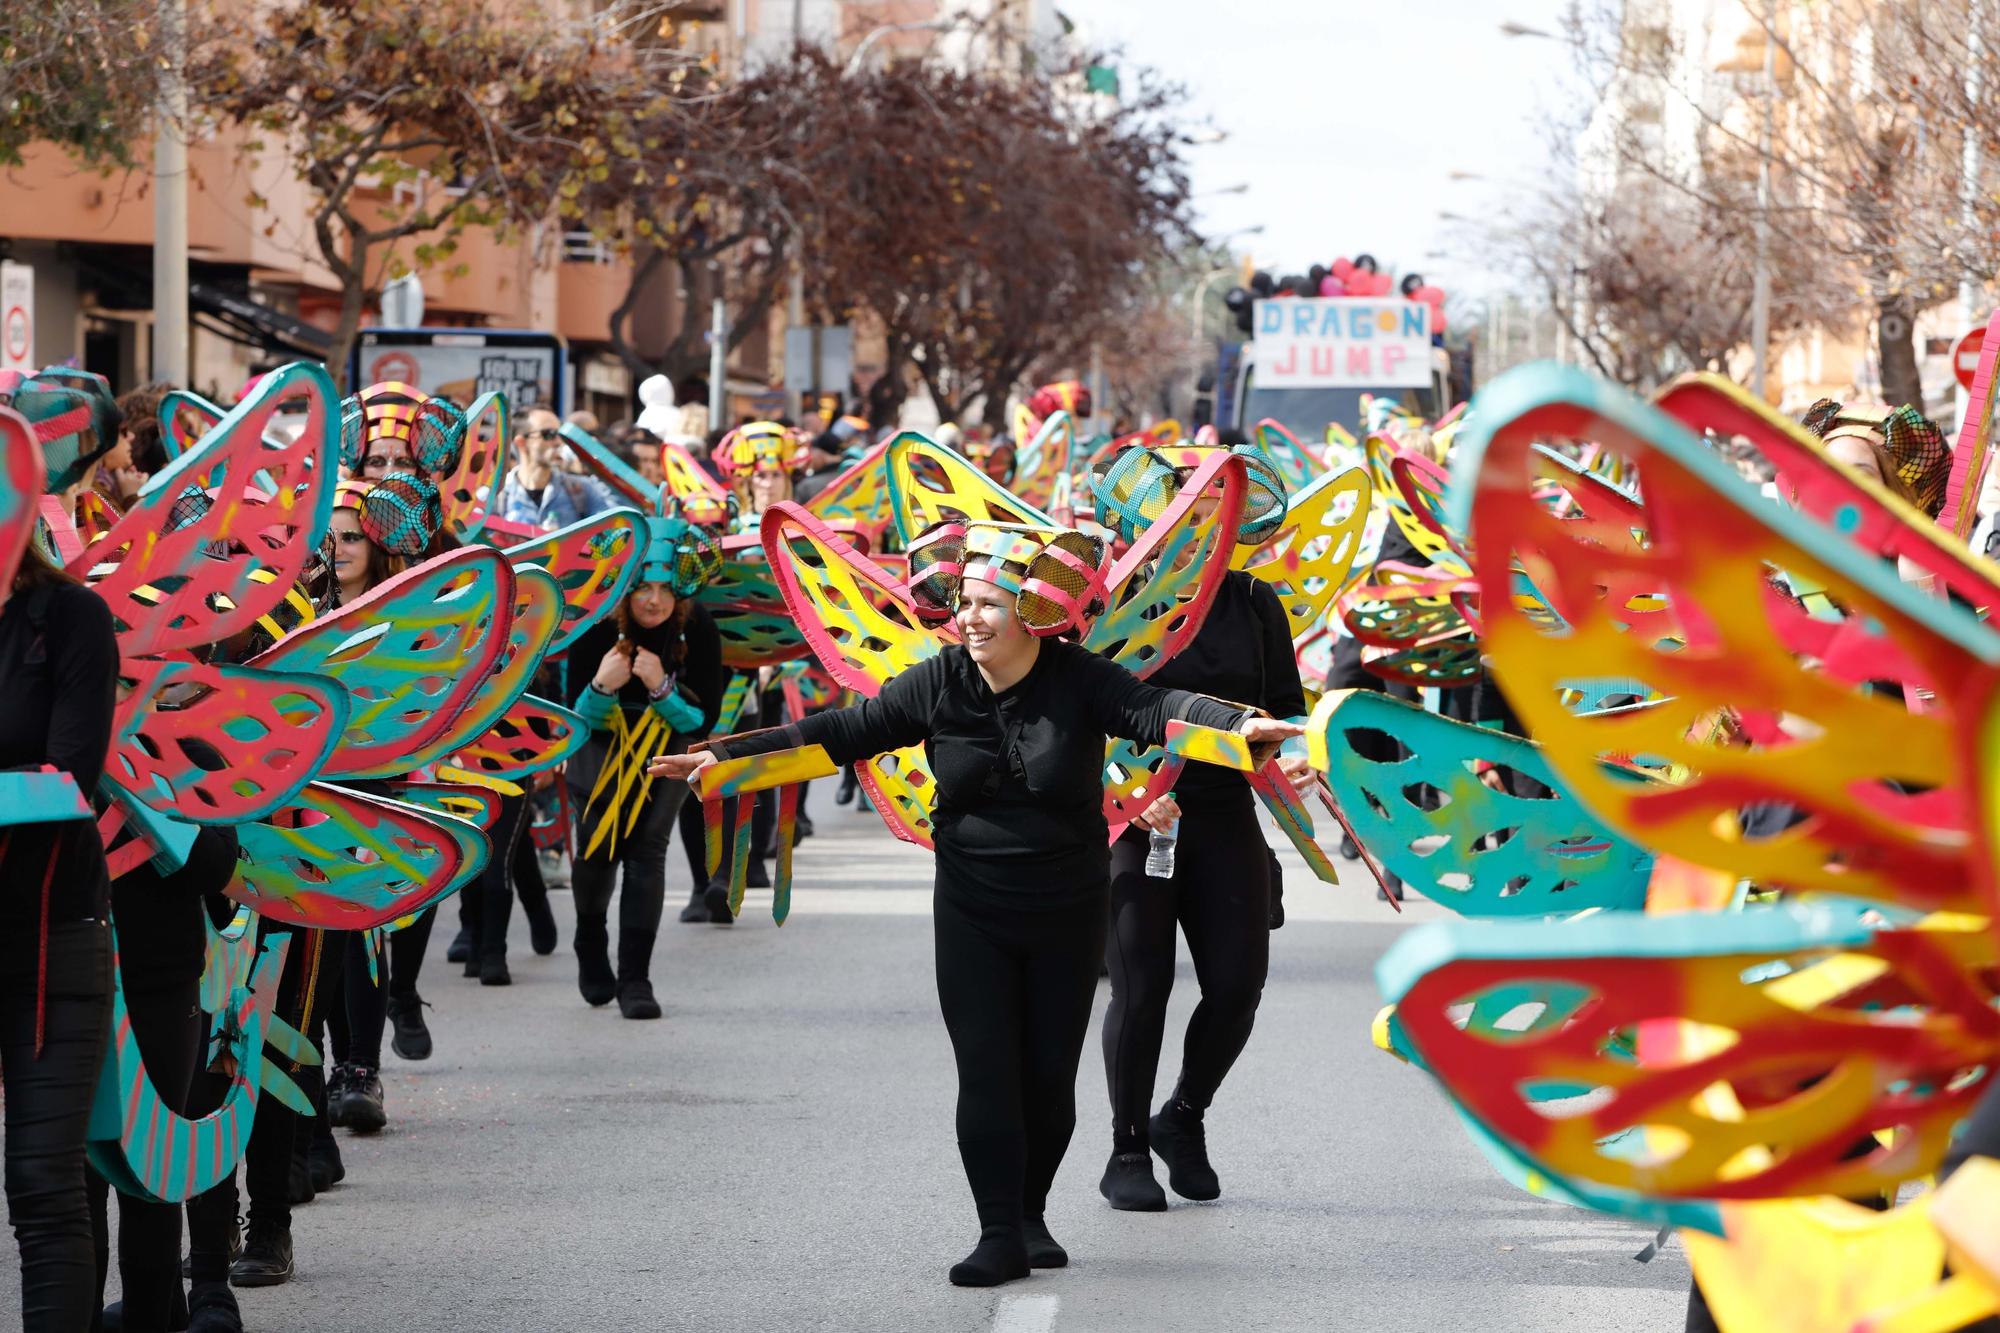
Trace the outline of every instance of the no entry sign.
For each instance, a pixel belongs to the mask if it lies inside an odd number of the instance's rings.
[[[1973,387],[1985,335],[1985,327],[1974,327],[1961,336],[1953,346],[1951,354],[1953,372],[1959,385],[1969,391]]]
[[[33,271],[30,266],[8,262],[0,263],[0,370],[34,371],[33,288]]]

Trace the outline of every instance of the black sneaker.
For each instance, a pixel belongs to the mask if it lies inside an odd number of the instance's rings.
[[[242,1255],[231,1267],[229,1281],[234,1287],[259,1287],[281,1285],[290,1281],[295,1273],[294,1249],[289,1229],[261,1228],[253,1223]]]
[[[1343,832],[1339,850],[1341,856],[1348,860],[1358,860],[1360,856],[1360,850],[1350,835]]]
[[[1149,1128],[1152,1151],[1161,1157],[1169,1169],[1169,1184],[1178,1195],[1191,1200],[1206,1201],[1220,1197],[1219,1180],[1209,1161],[1205,1144],[1205,1128],[1201,1116],[1179,1103],[1171,1102],[1150,1119]]]
[[[703,888],[697,888],[692,893],[689,901],[679,913],[679,922],[689,924],[710,923],[713,918]]]
[[[328,1110],[329,1124],[336,1128],[346,1127],[343,1100],[345,1090],[351,1077],[350,1067],[344,1064],[333,1064],[327,1075],[325,1092]]]
[[[511,985],[511,974],[505,955],[490,955],[482,960],[479,966],[477,975],[482,986],[504,986]]]
[[[1164,1191],[1155,1179],[1150,1155],[1145,1152],[1113,1153],[1100,1182],[1100,1191],[1114,1209],[1122,1211],[1165,1211],[1168,1206]]]
[[[422,1012],[425,1005],[417,995],[413,994],[406,998],[391,996],[388,1001],[387,1014],[392,1028],[391,1047],[400,1058],[413,1062],[429,1059],[433,1051],[433,1042]]]
[[[462,927],[457,933],[447,948],[447,962],[464,964],[472,955],[472,946],[471,931]]]
[[[1058,1268],[1067,1266],[1068,1258],[1066,1250],[1053,1238],[1046,1225],[1044,1217],[1036,1216],[1024,1218],[1023,1234],[1027,1258],[1031,1268]]]
[[[231,1220],[228,1249],[228,1262],[233,1264],[243,1251],[243,1219],[239,1213]],[[192,1280],[192,1255],[183,1255],[180,1267],[181,1275],[184,1280]]]
[[[763,858],[753,858],[749,864],[745,879],[746,888],[762,889],[772,887],[767,867]]]
[[[346,1127],[357,1134],[375,1134],[387,1125],[383,1088],[376,1070],[363,1066],[355,1066],[352,1071],[344,1096]]]

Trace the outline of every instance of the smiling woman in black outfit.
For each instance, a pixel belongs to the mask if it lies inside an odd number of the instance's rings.
[[[937,986],[958,1069],[957,1135],[981,1227],[979,1244],[949,1272],[953,1284],[989,1287],[1068,1260],[1043,1221],[1047,1195],[1075,1125],[1074,1086],[1104,943],[1109,854],[1101,801],[1105,742],[1109,735],[1157,745],[1174,719],[1239,731],[1260,744],[1297,734],[1299,729],[1182,691],[1158,689],[1060,635],[1082,628],[1101,587],[1102,544],[1074,532],[978,524],[932,529],[912,544],[912,591],[920,603],[954,615],[963,640],[891,679],[876,698],[771,730],[721,739],[700,752],[655,759],[652,772],[690,778],[713,761],[817,744],[839,765],[922,742],[936,778],[934,923]]]

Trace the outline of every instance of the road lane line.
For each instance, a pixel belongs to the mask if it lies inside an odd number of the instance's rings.
[[[1060,1299],[1054,1295],[1009,1294],[1002,1297],[996,1309],[991,1333],[1052,1333]]]

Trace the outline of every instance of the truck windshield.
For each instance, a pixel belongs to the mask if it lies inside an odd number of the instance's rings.
[[[1323,440],[1327,425],[1334,422],[1357,435],[1361,434],[1361,399],[1364,394],[1391,398],[1429,421],[1437,415],[1435,392],[1421,388],[1336,388],[1268,390],[1259,388],[1252,377],[1241,415],[1241,426],[1247,433],[1260,421],[1267,418],[1279,421],[1303,441]]]

